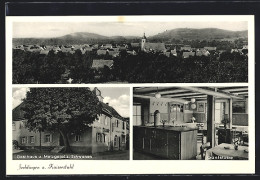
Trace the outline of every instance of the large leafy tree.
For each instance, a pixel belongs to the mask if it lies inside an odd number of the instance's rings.
[[[27,121],[26,125],[30,131],[39,132],[46,131],[55,132],[59,132],[62,137],[64,142],[65,148],[64,152],[71,152],[71,150],[68,138],[69,135],[83,132],[87,130],[90,126],[93,121],[98,118],[98,115],[101,114],[101,105],[99,101],[94,92],[93,92],[88,88],[32,88],[28,91],[24,100],[24,108],[21,110],[25,111],[25,117]]]
[[[48,83],[56,83],[61,80],[61,75],[65,72],[65,68],[63,64],[62,59],[60,59],[60,55],[56,55],[52,49],[48,54],[43,60],[42,66],[40,67],[39,71],[40,76],[39,81],[41,83],[47,84]]]

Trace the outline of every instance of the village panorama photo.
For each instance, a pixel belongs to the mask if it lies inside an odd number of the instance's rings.
[[[107,21],[108,17],[95,17],[96,22],[86,20],[81,22],[77,21],[63,22],[43,22],[39,21],[19,22],[13,22],[12,27],[13,32],[12,37],[12,84],[61,84],[112,83],[116,84],[121,83],[211,83],[248,82],[248,22],[245,20],[240,20],[230,21],[228,17],[218,21],[205,19],[202,15],[199,21],[186,20],[180,21],[178,17],[166,18],[161,19],[165,21],[151,20],[155,17],[148,17],[144,20],[140,21],[141,17],[131,21],[124,20],[130,17],[125,16],[114,20]]]
[[[92,160],[129,160],[129,88],[93,88],[76,88],[13,88],[13,111],[12,130],[13,160],[51,160],[55,159]]]

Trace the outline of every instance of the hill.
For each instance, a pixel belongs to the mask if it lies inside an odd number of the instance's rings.
[[[232,39],[243,38],[247,38],[248,31],[232,31],[214,28],[195,29],[187,28],[177,28],[179,29],[167,30],[165,31],[156,35],[149,37],[149,40],[154,41],[164,41],[162,42],[168,41],[172,39],[187,40],[215,40]]]
[[[13,38],[13,46],[15,46],[23,44],[32,44],[43,45],[41,44],[48,45],[56,45],[82,44],[91,44],[100,43],[98,44],[107,43],[124,43],[139,42],[139,41],[141,37],[131,36],[112,36],[110,37],[97,34],[93,33],[83,32],[78,32],[74,33],[59,37],[55,38]]]

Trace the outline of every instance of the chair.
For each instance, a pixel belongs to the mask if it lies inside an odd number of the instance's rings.
[[[242,143],[243,146],[248,146],[248,134],[242,134],[243,145]]]
[[[198,131],[197,136],[197,143],[199,143],[203,144],[203,133],[199,133]]]
[[[200,151],[201,159],[204,160],[205,160],[206,150],[208,150],[210,147],[210,142],[209,142],[202,144],[200,147]]]

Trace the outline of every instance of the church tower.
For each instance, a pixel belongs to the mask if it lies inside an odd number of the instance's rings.
[[[141,50],[144,51],[145,44],[147,39],[145,35],[145,32],[142,38],[141,45]]]
[[[103,98],[104,99],[101,94],[101,92],[96,86],[93,91],[94,93],[98,98],[100,102],[103,102]]]

